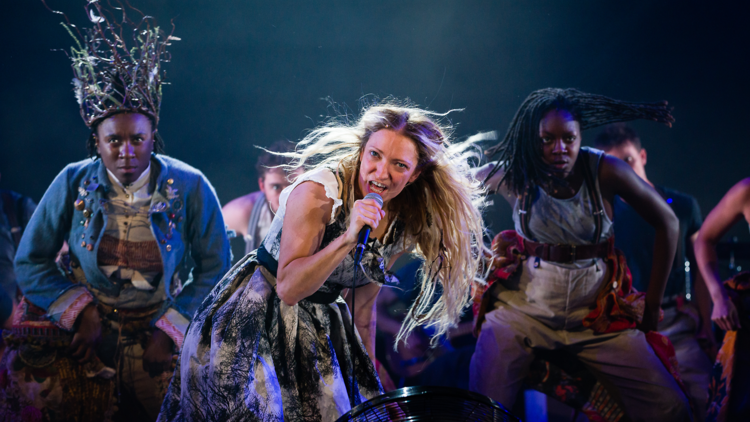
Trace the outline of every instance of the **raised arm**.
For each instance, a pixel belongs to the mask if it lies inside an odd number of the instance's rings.
[[[317,183],[308,181],[300,184],[291,192],[287,201],[281,238],[280,251],[277,275],[277,294],[287,305],[293,305],[317,291],[334,270],[356,245],[359,231],[365,224],[375,230],[385,213],[378,208],[374,200],[357,200],[351,212],[349,227],[346,232],[319,251],[326,225],[330,219],[333,207],[333,200],[327,197],[323,186]]]
[[[717,244],[730,228],[744,217],[745,220],[750,221],[750,178],[746,178],[733,186],[706,218],[700,230],[694,245],[695,256],[700,271],[711,296],[714,306],[711,318],[721,329],[726,331],[739,329],[740,325],[739,316],[735,307],[728,295],[721,282],[718,270],[718,260],[715,248]]]
[[[674,260],[679,234],[679,222],[673,211],[653,188],[635,174],[627,164],[615,157],[604,155],[599,170],[601,190],[606,201],[611,205],[615,195],[619,196],[623,199],[648,223],[656,230],[654,243],[653,262],[649,285],[646,295],[646,307],[641,328],[645,332],[655,330],[657,326],[660,306],[669,274]]]

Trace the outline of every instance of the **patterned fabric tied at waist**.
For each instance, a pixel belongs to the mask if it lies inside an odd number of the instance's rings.
[[[571,263],[577,260],[593,259],[597,258],[606,259],[610,256],[614,246],[612,242],[607,241],[596,244],[584,245],[552,244],[540,243],[525,239],[523,239],[524,249],[527,255],[541,258],[543,260],[558,263]]]
[[[48,319],[45,310],[34,305],[24,297],[14,310],[11,330],[3,330],[3,335],[7,343],[15,343],[29,342],[37,344],[55,344],[60,347],[67,346],[72,339],[73,333],[60,328]],[[121,309],[104,304],[100,302],[97,306],[102,319],[121,324],[125,332],[133,332],[148,328],[154,315],[159,311],[161,303],[148,307],[133,309]]]
[[[156,241],[135,242],[119,239],[108,235],[103,235],[98,250],[98,261],[99,265],[106,265],[117,266],[138,271],[151,272],[161,272],[163,268],[162,260],[158,245]]]
[[[632,286],[632,279],[623,253],[614,248],[614,237],[610,237],[607,241],[596,245],[576,246],[576,259],[593,259],[603,250],[608,251],[603,257],[607,266],[609,278],[598,292],[594,309],[583,319],[583,326],[591,329],[596,333],[610,333],[634,328],[641,321],[645,307],[645,293],[636,291]],[[554,251],[555,255],[548,259],[538,255],[544,254],[544,245],[526,240],[512,230],[506,230],[497,235],[493,240],[491,248],[493,256],[491,265],[493,269],[484,286],[473,285],[474,314],[476,315],[474,333],[478,336],[486,313],[492,311],[494,304],[494,298],[491,287],[495,282],[507,280],[517,271],[522,261],[529,256],[537,256],[551,262],[556,257],[561,258],[565,248],[549,244],[546,253],[550,257],[550,251]],[[585,248],[583,258],[578,252],[578,248]],[[563,262],[571,262],[569,257]],[[528,248],[534,248],[533,252]]]
[[[46,311],[30,302],[24,297],[16,306],[12,315],[12,322],[11,329],[3,330],[3,336],[6,343],[11,344],[23,342],[29,342],[41,344],[51,343],[61,346],[67,346],[72,339],[73,333],[67,331],[60,328],[47,318]]]

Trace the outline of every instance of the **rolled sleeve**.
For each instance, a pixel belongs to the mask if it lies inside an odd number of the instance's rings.
[[[181,349],[183,344],[185,334],[189,324],[189,320],[186,318],[179,312],[173,308],[169,308],[166,313],[165,313],[156,321],[155,326],[169,336],[174,342],[178,349]]]
[[[80,312],[89,304],[94,302],[94,298],[86,288],[82,287],[75,287],[68,290],[56,299],[49,307],[47,315],[56,325],[63,329],[71,331]]]

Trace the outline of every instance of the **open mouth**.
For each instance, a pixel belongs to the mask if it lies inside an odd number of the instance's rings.
[[[382,195],[388,188],[383,184],[374,181],[370,181],[369,183],[368,181],[368,188],[370,192],[378,193],[378,194]]]

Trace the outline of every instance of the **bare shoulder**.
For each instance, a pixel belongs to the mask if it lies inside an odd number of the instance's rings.
[[[709,213],[700,229],[698,239],[698,243],[703,243],[714,244],[720,241],[723,236],[732,226],[743,218],[750,223],[750,178],[746,178],[737,183],[725,194],[717,205]]]
[[[633,188],[641,185],[640,180],[627,163],[616,157],[607,154],[603,154],[598,167],[598,176],[602,193],[605,197],[609,197],[613,195],[621,195],[624,190]]]
[[[247,227],[254,204],[263,193],[258,191],[234,199],[222,207],[222,213],[226,224],[229,229],[234,230],[239,234],[246,235]]]
[[[746,199],[750,198],[750,177],[749,177],[742,180],[733,186],[728,193],[739,198]]]
[[[263,193],[260,191],[256,191],[240,197],[234,199],[227,203],[223,208],[223,210],[228,210],[235,211],[248,208],[251,210],[253,205]]]
[[[725,203],[729,206],[737,210],[744,215],[746,220],[750,221],[750,178],[745,178],[737,183],[730,189],[722,200],[722,203]]]
[[[628,164],[618,158],[608,154],[604,154],[601,156],[598,173],[600,177],[608,178],[609,177],[620,177],[633,171]]]

